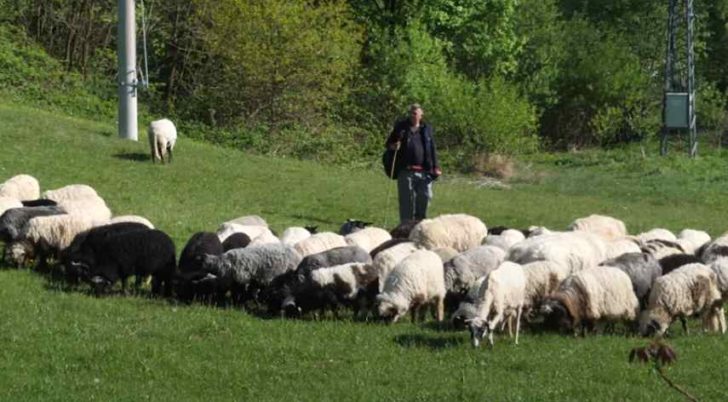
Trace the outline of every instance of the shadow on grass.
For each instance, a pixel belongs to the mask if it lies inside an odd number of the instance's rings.
[[[466,343],[467,339],[462,336],[457,336],[453,335],[445,337],[439,336],[430,336],[419,334],[406,334],[402,335],[398,335],[393,340],[402,347],[411,348],[427,348],[433,350],[439,350],[456,347],[461,347]]]
[[[113,155],[116,159],[127,160],[137,162],[147,162],[151,160],[151,156],[145,153],[135,152],[122,152]]]

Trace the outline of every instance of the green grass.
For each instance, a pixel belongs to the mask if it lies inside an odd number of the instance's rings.
[[[0,400],[387,400],[678,400],[679,395],[670,390],[645,367],[627,364],[629,349],[646,344],[646,340],[605,335],[582,339],[525,332],[518,347],[505,338],[497,338],[494,351],[470,348],[467,333],[440,330],[431,324],[386,326],[339,321],[287,321],[262,319],[238,310],[182,305],[139,297],[92,298],[82,292],[62,292],[34,272],[0,269]],[[137,143],[118,140],[113,122],[92,122],[9,104],[0,104],[0,141],[0,180],[21,172],[36,176],[45,190],[79,182],[94,186],[116,214],[142,214],[173,237],[179,250],[194,231],[213,230],[224,220],[247,214],[260,214],[278,231],[292,225],[319,224],[323,230],[335,230],[348,216],[372,221],[381,226],[393,226],[397,217],[394,184],[379,172],[327,166],[294,160],[264,158],[180,138],[172,165],[151,165],[144,137]],[[479,216],[489,225],[525,226],[535,224],[561,229],[578,216],[602,212],[624,220],[633,233],[653,227],[706,229],[714,236],[723,232],[727,206],[720,202],[728,193],[727,165],[718,152],[691,162],[677,156],[664,159],[629,151],[540,156],[523,162],[510,189],[490,189],[471,184],[472,179],[446,177],[436,187],[431,213],[466,212]],[[723,374],[728,345],[724,336],[697,334],[685,337],[678,331],[670,341],[679,353],[677,365],[667,370],[672,378],[703,400],[724,400]]]

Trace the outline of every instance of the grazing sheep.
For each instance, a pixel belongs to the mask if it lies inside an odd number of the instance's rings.
[[[202,282],[213,281],[218,289],[229,290],[233,292],[238,301],[243,301],[247,298],[257,299],[258,292],[269,286],[276,277],[296,268],[301,261],[301,257],[293,248],[280,244],[269,244],[261,246],[233,249],[219,256],[206,255],[203,260],[203,271],[210,274]]]
[[[512,321],[515,320],[516,328],[515,344],[518,344],[518,340],[520,328],[520,319],[525,301],[526,281],[523,268],[518,264],[506,261],[490,273],[480,288],[476,308],[476,317],[471,320],[469,325],[473,347],[478,347],[482,339],[487,335],[490,347],[494,345],[493,334],[498,325],[505,319],[509,326],[509,333],[512,327]]]
[[[604,266],[599,266],[582,270],[564,280],[555,293],[550,296],[542,303],[541,312],[545,315],[548,324],[559,327],[563,330],[570,329],[575,335],[580,327],[584,336],[587,329],[591,330],[598,321],[603,320],[610,322],[623,321],[632,322],[636,319],[639,312],[639,303],[634,293],[632,283],[628,275],[619,268]]]
[[[619,238],[605,243],[606,248],[604,256],[604,259],[611,259],[616,258],[624,254],[631,253],[641,253],[642,251],[638,243],[634,240],[630,238]]]
[[[290,227],[285,229],[280,238],[281,243],[286,245],[293,246],[297,243],[311,236],[313,234],[305,228],[301,227]]]
[[[306,289],[306,295],[299,295],[299,297],[314,297],[319,300],[319,306],[322,315],[325,308],[328,307],[333,309],[335,316],[339,305],[351,305],[353,302],[362,291],[366,291],[366,285],[359,282],[357,273],[363,270],[364,263],[355,262],[316,269],[310,272],[310,285]],[[356,317],[359,311],[355,311]]]
[[[8,197],[13,198],[19,201],[34,200],[40,198],[40,187],[37,179],[29,175],[21,174],[12,177],[1,184],[0,185],[0,197]]]
[[[256,225],[243,225],[235,223],[226,222],[221,225],[216,232],[221,242],[223,242],[231,235],[235,233],[244,233],[252,240],[260,236],[265,232],[270,232],[266,226]]]
[[[454,214],[452,215],[442,215],[432,219],[425,219],[415,226],[410,234],[410,240],[419,246],[430,250],[442,247],[450,247],[460,252],[479,246],[487,234],[487,229],[485,224],[479,219],[473,216],[462,214]]]
[[[569,230],[576,231],[586,231],[597,235],[608,241],[614,240],[626,236],[628,233],[625,224],[620,220],[607,216],[593,214],[587,217],[576,219],[568,228]]]
[[[616,267],[624,271],[629,277],[632,283],[633,289],[636,296],[640,303],[640,309],[646,307],[650,291],[656,278],[663,274],[662,268],[660,264],[651,254],[643,253],[628,253],[612,259],[603,262],[599,265]]]
[[[360,247],[356,246],[345,246],[331,249],[318,253],[309,255],[303,258],[297,267],[297,271],[305,270],[307,272],[324,267],[328,267],[356,262],[367,263],[371,263],[372,259],[366,251]]]
[[[65,213],[62,209],[56,206],[49,207],[31,207],[13,208],[6,211],[0,216],[0,240],[7,243],[23,238],[26,230],[28,221],[34,217],[56,215]]]
[[[368,274],[371,281],[379,279],[379,291],[382,292],[386,279],[395,266],[411,254],[418,250],[415,244],[411,242],[404,242],[378,253],[373,259]]]
[[[563,275],[567,276],[584,269],[596,266],[603,260],[606,253],[606,246],[604,241],[596,235],[586,232],[577,231],[573,232],[552,233],[531,237],[511,247],[508,252],[506,259],[523,265],[531,262],[544,260],[556,262],[564,269]]]
[[[563,269],[559,264],[549,261],[535,261],[522,266],[526,281],[526,286],[523,310],[527,317],[533,313],[538,312],[544,300],[558,290],[561,283],[566,279]]]
[[[152,275],[152,293],[156,295],[160,294],[171,295],[172,281],[176,272],[175,248],[173,240],[163,231],[146,229],[114,234],[108,236],[93,247],[93,253],[83,253],[80,259],[81,264],[85,265],[86,277],[95,288],[97,294],[103,293],[119,279],[122,284],[122,291],[126,293],[126,279],[130,276],[136,276],[135,287],[139,288],[144,278]]]
[[[234,233],[226,238],[224,242],[222,242],[223,252],[226,252],[233,249],[240,248],[244,248],[250,245],[251,241],[250,237],[244,233]]]
[[[144,225],[150,229],[155,229],[154,225],[147,219],[141,216],[135,215],[123,215],[121,216],[116,216],[111,218],[108,223],[111,224],[126,222],[132,222],[139,223]]]
[[[58,201],[58,206],[71,215],[78,215],[90,220],[96,225],[106,224],[110,221],[112,214],[110,210],[103,199],[97,196],[74,199],[62,200]]]
[[[699,258],[692,254],[674,254],[661,258],[658,262],[662,271],[662,275],[665,275],[675,270],[676,269],[689,264],[700,263],[704,262]]]
[[[487,237],[483,240],[483,245],[492,245],[500,248],[507,251],[514,245],[522,241],[526,238],[524,234],[521,231],[513,229],[507,229],[502,231],[498,234],[491,234],[490,231]]]
[[[391,235],[386,230],[375,227],[366,227],[349,234],[344,237],[347,244],[359,246],[369,252],[388,240],[391,240]]]
[[[343,247],[348,245],[344,237],[332,232],[322,232],[311,236],[295,244],[294,248],[303,258],[309,255],[319,253],[337,247]]]
[[[179,275],[176,282],[176,293],[179,298],[184,301],[190,301],[196,298],[203,298],[210,295],[208,290],[196,285],[195,280],[198,280],[206,276],[202,269],[202,262],[205,255],[222,255],[225,251],[216,234],[211,232],[197,232],[191,236],[181,253],[179,260]],[[227,241],[235,235],[234,235],[225,240]]]
[[[93,220],[81,216],[64,214],[62,215],[41,216],[30,219],[25,230],[25,238],[35,249],[33,253],[38,257],[38,266],[44,266],[47,262],[47,257],[52,256],[58,258],[61,252],[71,245],[76,236],[90,229],[95,226]]]
[[[281,244],[280,240],[268,229],[266,228],[260,235],[252,239],[251,240],[247,247],[251,247],[260,245],[271,244]]]
[[[449,308],[456,306],[463,298],[470,288],[479,278],[487,275],[492,271],[498,268],[505,259],[505,252],[500,248],[493,246],[480,246],[461,253],[452,259],[444,264],[444,279],[447,292],[446,306]]]
[[[350,219],[350,218],[340,227],[339,234],[343,236],[346,236],[359,231],[366,228],[372,224],[371,222],[365,222],[365,221]]]
[[[0,196],[0,216],[6,211],[10,209],[16,208],[20,208],[24,207],[22,202],[12,197]]]
[[[173,122],[168,119],[161,119],[150,122],[148,129],[148,138],[150,146],[151,157],[153,163],[157,161],[164,163],[164,158],[168,155],[168,163],[172,162],[172,152],[177,140],[177,131]]]
[[[463,299],[459,304],[457,310],[451,314],[451,321],[454,327],[458,329],[464,329],[466,324],[477,316],[477,311],[476,306],[481,286],[488,276],[484,276],[477,279],[467,292]]]
[[[416,315],[422,305],[433,304],[437,321],[442,321],[444,317],[444,306],[445,290],[442,261],[435,253],[428,250],[417,250],[400,262],[386,278],[382,293],[377,296],[379,317],[395,322],[412,308],[412,320],[415,321]]]
[[[684,254],[685,251],[680,244],[675,241],[671,241],[659,239],[653,239],[642,243],[641,252],[652,254],[651,255],[659,260],[665,257],[676,254]]]
[[[422,220],[411,220],[399,224],[398,226],[389,231],[393,239],[405,239],[409,240],[409,237],[414,227],[418,225]]]
[[[647,336],[664,334],[676,317],[680,319],[685,333],[688,334],[687,317],[697,314],[702,314],[704,328],[712,329],[709,324],[721,321],[717,316],[720,312],[721,294],[717,286],[717,278],[715,272],[705,265],[696,263],[684,266],[656,279],[650,294],[648,306],[640,318],[640,332]]]
[[[72,184],[74,185],[69,185],[53,190],[48,190],[42,194],[42,198],[52,200],[58,202],[76,199],[99,197],[98,196],[97,192],[90,186],[82,184]]]
[[[261,226],[268,227],[267,221],[261,217],[257,215],[246,215],[228,221],[225,223],[232,223],[247,226]]]
[[[728,256],[728,235],[724,234],[703,246],[699,256],[702,261],[706,264],[711,263],[721,258]]]

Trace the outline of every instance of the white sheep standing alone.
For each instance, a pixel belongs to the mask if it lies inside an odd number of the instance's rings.
[[[384,286],[383,292],[377,296],[378,310],[380,316],[395,322],[412,308],[412,319],[414,323],[418,311],[423,305],[432,304],[435,309],[435,318],[441,322],[444,318],[444,301],[446,293],[443,272],[443,263],[439,256],[430,250],[417,250],[399,263],[387,277]]]
[[[12,177],[1,184],[0,185],[0,197],[10,197],[20,201],[34,200],[39,198],[40,194],[40,189],[39,182],[32,176],[25,174],[20,174]]]
[[[471,320],[469,324],[471,335],[471,340],[474,347],[478,347],[482,339],[487,335],[490,347],[494,346],[493,333],[498,325],[505,319],[508,324],[509,333],[512,329],[512,323],[515,319],[516,330],[515,343],[517,345],[520,328],[520,319],[525,301],[526,279],[521,265],[506,261],[501,264],[497,269],[489,273],[487,278],[480,287],[478,299],[476,305],[476,317]]]
[[[449,247],[461,252],[479,246],[487,235],[487,229],[485,224],[478,218],[470,215],[462,214],[450,214],[446,215],[441,215],[433,219],[427,219],[423,220],[414,227],[410,234],[409,239],[421,247],[431,250],[443,247]]]
[[[152,161],[153,163],[158,160],[164,163],[164,157],[168,154],[168,162],[172,163],[172,152],[177,139],[177,131],[173,122],[166,118],[153,121],[149,124],[148,131],[148,137],[150,146]]]

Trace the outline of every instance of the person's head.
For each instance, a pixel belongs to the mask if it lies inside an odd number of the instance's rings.
[[[409,106],[408,111],[409,109],[409,115],[410,119],[413,124],[417,125],[421,122],[423,115],[423,110],[419,103],[414,103]]]

